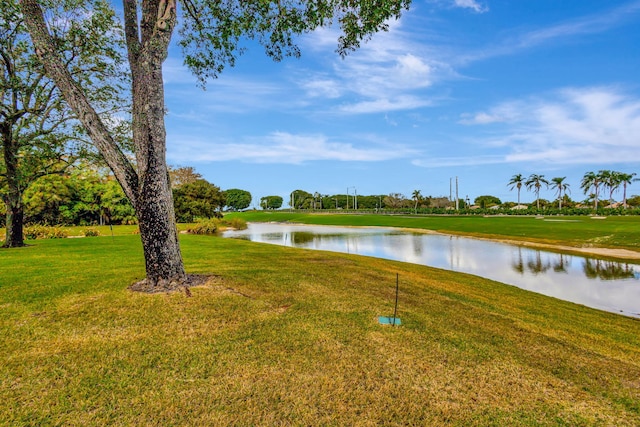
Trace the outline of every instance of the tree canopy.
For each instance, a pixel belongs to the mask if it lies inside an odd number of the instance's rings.
[[[273,195],[271,196],[266,196],[261,198],[260,202],[260,206],[265,210],[273,210],[278,209],[282,206],[283,202],[283,198],[281,196]]]
[[[500,205],[502,204],[501,200],[497,197],[489,195],[481,195],[483,196],[479,196],[474,199],[474,205],[476,205],[482,208],[488,208],[493,206]]]
[[[38,178],[51,174],[62,174],[81,155],[86,155],[85,135],[76,118],[52,80],[48,77],[31,43],[17,0],[5,0],[0,11],[0,124],[0,195],[6,206],[7,238],[4,246],[21,246],[23,242],[23,194]],[[121,122],[111,120],[113,114],[127,104],[122,95],[125,76],[121,68],[121,44],[109,35],[114,25],[114,13],[101,2],[91,16],[66,10],[54,10],[49,27],[59,49],[67,52],[64,59],[78,85],[82,87],[116,136]]]
[[[342,56],[356,49],[376,32],[389,30],[388,19],[398,18],[410,5],[411,0],[317,0],[313,1],[289,0],[251,2],[240,1],[191,0],[182,2],[183,8],[182,24],[179,30],[180,38],[179,44],[183,50],[186,64],[203,83],[209,78],[216,78],[227,65],[233,65],[246,48],[243,43],[248,39],[257,40],[264,48],[266,55],[278,61],[287,56],[297,57],[301,54],[294,37],[320,27],[337,26],[341,31],[337,44],[337,52]],[[171,25],[172,9],[176,7],[176,0],[168,0],[163,16],[168,18],[158,24],[167,28]]]
[[[252,199],[251,193],[245,190],[237,189],[229,189],[225,191],[226,199],[226,205],[228,209],[237,211],[246,209],[250,206]]]
[[[165,156],[166,148],[164,89],[162,78],[162,65],[168,55],[168,49],[178,16],[178,0],[123,0],[123,6],[127,53],[131,72],[133,141],[136,157],[134,165],[119,148],[83,89],[74,78],[48,27],[41,6],[37,0],[20,0],[25,21],[47,73],[53,79],[108,164],[134,207],[138,216],[148,278],[139,287],[154,291],[182,286],[188,279],[184,268],[176,231],[172,199]],[[180,44],[183,48],[186,64],[203,83],[208,77],[215,77],[228,65],[232,65],[244,48],[242,42],[253,38],[263,45],[268,56],[280,61],[286,55],[298,56],[299,51],[293,40],[294,36],[333,24],[341,29],[337,50],[342,55],[356,48],[374,33],[388,28],[388,20],[399,16],[410,4],[410,0],[328,0],[306,1],[286,0],[253,2],[249,1],[186,0],[181,3]],[[78,0],[71,2],[76,9],[98,5],[97,0]]]
[[[184,184],[191,183],[203,178],[201,174],[195,171],[194,167],[175,166],[177,167],[168,166],[168,171],[172,189],[173,188],[177,188]]]
[[[173,190],[176,218],[177,222],[192,222],[199,218],[205,218],[222,217],[221,210],[225,203],[224,193],[220,191],[220,188],[210,183],[203,179],[198,180],[184,184]]]

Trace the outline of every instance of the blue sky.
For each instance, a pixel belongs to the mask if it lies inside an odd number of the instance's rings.
[[[287,197],[295,188],[323,194],[374,194],[403,193],[409,198],[414,189],[431,196],[449,196],[450,179],[458,177],[460,198],[491,194],[505,201],[518,198],[506,185],[513,174],[543,174],[547,179],[566,175],[573,200],[585,199],[579,185],[584,172],[605,169],[640,173],[640,1],[591,0],[414,0],[411,10],[360,49],[343,60],[335,53],[338,32],[325,28],[298,39],[303,57],[276,63],[266,57],[261,47],[253,47],[203,91],[184,65],[178,48],[172,50],[164,66],[169,164],[195,167],[206,179],[224,189],[239,188],[251,191],[255,207],[266,194]],[[534,193],[522,191],[522,201],[534,201]],[[640,181],[630,187],[629,194],[640,194]],[[541,190],[542,198],[554,199],[553,190]]]

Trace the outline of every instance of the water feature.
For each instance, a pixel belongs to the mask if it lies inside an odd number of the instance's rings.
[[[579,256],[556,253],[490,241],[447,235],[419,233],[389,228],[316,226],[266,223],[251,223],[247,230],[225,231],[224,237],[247,239],[252,241],[305,248],[363,255],[408,262],[477,275],[546,295],[600,309],[640,318],[640,265],[627,262],[617,262]]]

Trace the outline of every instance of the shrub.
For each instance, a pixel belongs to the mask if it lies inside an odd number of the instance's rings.
[[[63,229],[59,227],[54,227],[37,224],[33,224],[35,225],[30,225],[24,228],[24,238],[33,240],[38,239],[45,239],[64,238],[68,237],[68,233]]]
[[[36,239],[40,239],[44,238],[45,234],[45,226],[37,224],[31,225],[25,227],[23,231],[24,237],[26,239],[34,240]]]
[[[98,229],[94,228],[88,228],[84,230],[83,231],[83,235],[86,237],[95,237],[100,235],[100,233]]]
[[[247,225],[246,221],[240,218],[235,217],[227,220],[226,219],[222,221],[223,224],[231,228],[238,230],[243,230],[247,229]]]
[[[216,233],[219,227],[219,220],[215,219],[206,220],[200,221],[191,226],[186,229],[187,232],[191,234],[206,235],[211,235]]]

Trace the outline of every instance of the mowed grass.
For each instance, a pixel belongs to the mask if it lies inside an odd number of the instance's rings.
[[[217,274],[209,285],[191,289],[192,298],[180,293],[150,295],[130,292],[125,287],[145,275],[139,235],[34,241],[30,247],[0,251],[0,426],[86,425],[328,425],[581,426],[640,426],[640,321],[571,304],[473,276],[378,259],[312,251],[205,236],[181,235],[183,253],[189,273]],[[400,275],[399,314],[403,324],[397,328],[377,324],[377,315],[392,316],[396,273]]]
[[[541,218],[530,216],[443,216],[380,215],[368,214],[363,215],[345,214],[320,214],[253,211],[229,214],[231,216],[238,216],[249,222],[285,221],[323,225],[366,226],[381,226],[423,229],[453,234],[462,234],[471,236],[525,241],[581,247],[598,247],[640,250],[640,216],[613,216],[595,219],[587,216],[557,216]]]

